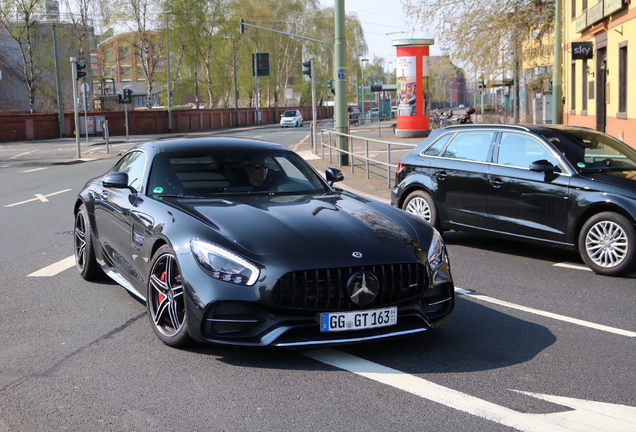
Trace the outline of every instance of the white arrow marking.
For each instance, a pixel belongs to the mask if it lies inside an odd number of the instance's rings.
[[[403,372],[374,363],[334,349],[307,351],[305,355],[321,362],[405,391],[440,404],[522,431],[571,432],[633,432],[636,428],[636,408],[627,406],[524,392],[520,393],[572,408],[572,411],[543,414],[521,413],[443,386]]]

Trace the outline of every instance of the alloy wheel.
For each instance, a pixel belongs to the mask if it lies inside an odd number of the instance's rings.
[[[597,223],[591,227],[587,233],[585,240],[585,246],[588,257],[597,265],[604,268],[611,268],[621,264],[625,259],[629,250],[629,242],[626,234],[620,225],[612,221],[603,220]]]
[[[183,327],[185,323],[185,306],[183,285],[181,275],[175,257],[170,253],[164,253],[156,259],[152,268],[150,275],[148,298],[148,308],[151,319],[158,333],[168,338],[176,336]]]

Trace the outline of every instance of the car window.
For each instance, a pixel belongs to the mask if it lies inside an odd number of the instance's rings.
[[[259,193],[306,193],[311,194],[327,192],[325,183],[302,158],[292,152],[264,150],[254,153],[229,149],[204,152],[185,152],[163,153],[154,158],[148,186],[152,196],[162,196],[166,194],[182,194],[190,196],[213,197],[228,194],[237,195]],[[250,174],[263,174],[265,179],[261,185],[255,186],[250,180]]]
[[[114,171],[124,172],[128,174],[129,180],[129,186],[133,187],[136,191],[141,191],[141,188],[146,157],[144,153],[140,151],[134,151],[123,157],[115,166],[113,170]]]
[[[527,135],[511,132],[503,132],[500,140],[497,164],[528,169],[531,163],[541,160],[546,160],[556,166],[559,165],[548,149],[539,141]]]
[[[591,130],[551,130],[543,132],[543,136],[579,171],[613,171],[632,170],[636,169],[636,151],[610,136]]]
[[[297,112],[292,110],[289,110],[284,112],[283,117],[293,117],[297,116]]]
[[[489,149],[495,133],[494,131],[469,131],[458,133],[447,147],[442,156],[449,158],[458,159],[481,162],[487,162]]]
[[[437,156],[443,148],[448,142],[454,134],[452,133],[448,133],[443,135],[437,140],[427,149],[425,150],[424,154],[430,156]]]

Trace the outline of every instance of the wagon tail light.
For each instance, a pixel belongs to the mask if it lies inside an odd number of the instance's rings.
[[[404,170],[405,166],[406,165],[402,162],[399,162],[396,171],[396,173],[400,173]]]
[[[199,239],[193,239],[190,243],[191,250],[197,262],[202,269],[213,278],[223,281],[240,285],[252,286],[257,280],[260,273],[259,269],[253,264],[245,259],[225,249]]]

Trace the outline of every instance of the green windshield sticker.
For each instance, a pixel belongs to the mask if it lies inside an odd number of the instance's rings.
[[[163,193],[163,190],[165,190],[161,187],[156,187],[153,189],[153,193]]]
[[[585,168],[586,164],[585,166],[585,163],[580,162],[576,164],[578,165],[577,166],[580,168]]]

